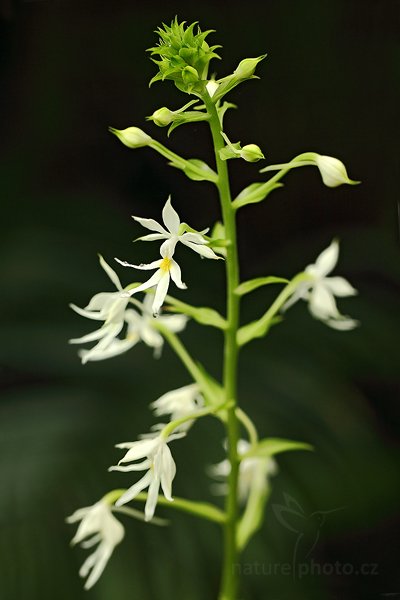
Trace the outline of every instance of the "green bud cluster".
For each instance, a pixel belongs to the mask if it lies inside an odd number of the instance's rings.
[[[186,22],[178,23],[177,16],[169,26],[164,24],[156,32],[159,36],[159,44],[147,50],[154,56],[158,55],[160,59],[151,58],[158,65],[159,71],[151,80],[150,85],[156,81],[168,79],[173,80],[178,88],[182,91],[189,93],[195,92],[202,93],[206,84],[209,63],[212,58],[220,58],[214,51],[221,46],[209,46],[205,39],[213,30],[202,32],[198,25],[195,33],[197,22],[185,27]]]

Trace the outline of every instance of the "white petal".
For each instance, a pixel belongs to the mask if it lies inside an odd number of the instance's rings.
[[[139,325],[141,324],[142,318],[140,314],[133,309],[130,308],[125,311],[125,317],[124,315],[125,320],[128,325],[129,328],[132,332],[137,330]],[[135,299],[132,300],[135,301]]]
[[[133,447],[137,444],[137,441],[133,442],[126,442],[115,444],[115,447],[121,449],[129,449]]]
[[[107,353],[111,344],[113,344],[115,335],[118,335],[118,330],[113,331],[110,327],[110,334],[102,338],[92,349],[88,350],[82,350],[77,353],[81,359],[83,365],[90,361],[102,360],[109,357]]]
[[[74,338],[69,340],[70,345],[71,344],[78,344],[91,342],[102,338],[107,335],[107,334],[109,330],[110,329],[108,325],[106,326],[102,326],[101,328],[79,338]]]
[[[191,384],[180,388],[169,391],[150,404],[150,407],[155,410],[155,415],[158,416],[174,412],[175,411],[180,408],[185,408],[186,406],[194,404],[194,399],[199,393],[199,388],[198,384]]]
[[[335,296],[340,297],[344,297],[356,295],[357,291],[345,278],[341,277],[330,277],[324,279],[324,284]]]
[[[157,285],[157,286],[152,306],[153,314],[158,315],[160,309],[165,299],[168,290],[170,279],[169,272],[164,272],[161,276]],[[172,274],[172,266],[171,268],[171,276]]]
[[[110,279],[114,284],[117,289],[121,291],[122,287],[118,276],[115,271],[111,268],[101,255],[99,255],[99,258],[100,264],[107,274]]]
[[[183,243],[202,256],[209,259],[217,259],[217,260],[221,259],[221,257],[217,256],[211,248],[205,245],[202,245],[183,240],[182,239],[182,243]]]
[[[284,312],[290,307],[298,301],[298,300],[307,298],[308,294],[308,289],[311,283],[305,282],[300,282],[296,288],[294,292],[287,302],[282,306],[282,312]]]
[[[149,486],[153,478],[152,472],[149,470],[141,479],[132,486],[116,501],[115,506],[119,507],[135,498],[139,493]]]
[[[359,326],[359,322],[360,321],[345,317],[342,317],[338,319],[329,319],[324,322],[330,327],[341,331],[345,331],[353,329]]]
[[[96,551],[87,557],[80,569],[79,572],[80,577],[86,577],[94,565],[97,559],[97,549]]]
[[[149,325],[144,324],[140,330],[140,335],[143,342],[150,347],[154,348],[158,348],[162,347],[163,343],[163,338],[161,334]]]
[[[172,501],[172,483],[176,473],[176,466],[169,448],[166,444],[162,450],[161,459],[161,484],[164,495],[168,501]]]
[[[207,470],[209,475],[218,479],[222,478],[226,478],[230,473],[231,467],[229,462],[226,458],[224,460],[216,464],[212,465],[209,466]]]
[[[92,547],[101,541],[102,537],[100,533],[97,533],[97,534],[87,540],[83,541],[82,540],[81,546],[83,549],[87,549]]]
[[[169,196],[162,212],[163,221],[170,233],[177,235],[179,229],[180,223],[180,219],[177,212],[173,208],[171,204],[171,200]]]
[[[139,338],[135,339],[130,337],[129,339],[119,340],[121,339],[114,339],[105,349],[101,349],[85,351],[81,351],[81,356],[84,357],[84,362],[91,361],[97,361],[109,359],[124,353],[131,349],[135,344],[139,342]]]
[[[103,317],[102,313],[98,312],[92,312],[81,308],[71,303],[70,302],[69,307],[77,313],[82,316],[93,320],[104,320]]]
[[[180,240],[184,243],[186,243],[186,241],[191,242],[197,244],[206,244],[207,242],[200,233],[197,233],[187,232],[180,236]]]
[[[309,308],[314,317],[325,320],[332,317],[336,318],[339,314],[333,294],[322,284],[316,284],[310,295]]]
[[[152,463],[148,458],[140,463],[132,463],[134,464],[124,466],[118,465],[113,466],[109,467],[108,471],[115,471],[126,472],[148,470],[150,467]]]
[[[136,265],[129,263],[126,261],[121,261],[120,259],[116,258],[115,259],[116,261],[123,266],[143,270],[150,270],[155,269],[159,267],[162,261],[160,259],[152,262],[148,264],[142,264]]]
[[[70,524],[77,522],[77,521],[82,519],[90,512],[93,507],[91,506],[87,506],[89,507],[85,507],[78,509],[71,515],[66,518],[66,522]]]
[[[153,219],[150,219],[133,216],[133,219],[139,223],[144,227],[150,230],[164,235],[168,235],[167,231],[157,222]]]
[[[97,345],[92,348],[91,351],[95,349],[103,349],[109,346],[113,339],[118,336],[123,326],[123,321],[120,321],[116,323],[111,323],[104,326],[105,333],[100,339]]]
[[[116,324],[122,321],[123,323],[126,308],[129,301],[128,297],[121,297],[120,293],[119,297],[115,298],[113,303],[109,307],[107,316],[105,314],[107,324],[112,323]]]
[[[160,252],[161,256],[171,258],[173,255],[175,251],[176,245],[179,240],[179,236],[171,236],[162,244],[160,248]]]
[[[145,521],[149,521],[153,518],[158,498],[159,489],[160,485],[160,481],[157,476],[153,476],[153,478],[149,487],[147,499],[145,507]]]
[[[168,443],[172,441],[177,439],[181,439],[186,436],[186,433],[184,432],[177,432],[179,433],[174,433],[168,436],[167,441]]]
[[[106,565],[113,551],[113,547],[105,543],[101,543],[99,547],[96,552],[96,560],[93,566],[93,569],[84,586],[84,589],[87,590],[91,588],[98,580],[103,572]]]
[[[164,234],[152,234],[146,235],[138,238],[137,237],[135,241],[155,241],[163,239],[164,239],[169,235],[167,232]]]
[[[150,291],[150,292],[146,293],[142,304],[142,311],[143,315],[148,315],[148,316],[152,315],[152,305],[154,298],[154,292]]]
[[[117,294],[117,292],[101,292],[92,297],[88,304],[85,308],[85,310],[96,311],[102,311]]]
[[[315,265],[315,270],[318,277],[324,277],[331,272],[334,268],[336,264],[338,259],[339,247],[338,241],[334,239],[328,248],[327,248],[320,254],[316,260]]]
[[[189,318],[184,315],[161,315],[159,318],[160,322],[164,325],[171,331],[175,333],[181,332],[185,327],[189,319]]]
[[[171,262],[170,273],[172,279],[177,286],[178,288],[183,289],[187,289],[187,288],[186,284],[182,282],[181,277],[181,270],[179,266],[176,261],[172,260]]]
[[[141,459],[150,455],[155,451],[160,441],[156,438],[149,439],[139,440],[129,444],[129,449],[125,456],[119,461],[121,463],[133,461]],[[117,444],[116,447],[121,448],[126,447],[125,444]]]
[[[158,270],[150,277],[151,278],[139,286],[135,288],[134,288],[128,292],[131,296],[137,293],[158,285],[159,282],[163,275],[161,271],[162,270]]]
[[[125,530],[122,524],[115,517],[112,513],[112,507],[108,506],[107,505],[108,511],[104,517],[102,525],[102,531],[103,539],[114,546],[121,542],[125,534]]]
[[[100,519],[98,513],[96,510],[95,505],[87,516],[83,518],[79,526],[75,535],[71,541],[71,544],[74,545],[81,542],[86,538],[93,535],[93,534],[97,534],[101,527],[101,517]]]

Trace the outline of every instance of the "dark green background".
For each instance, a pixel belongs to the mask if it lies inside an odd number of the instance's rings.
[[[129,151],[107,132],[107,127],[140,126],[163,142],[166,132],[144,121],[159,106],[179,107],[186,102],[171,83],[146,86],[155,71],[144,50],[155,43],[154,28],[175,15],[218,31],[210,40],[222,44],[223,62],[212,65],[221,76],[230,73],[241,59],[269,52],[258,70],[261,80],[244,83],[229,96],[240,107],[225,118],[231,140],[260,144],[270,163],[286,161],[298,153],[311,150],[343,159],[352,178],[363,180],[359,187],[324,188],[316,169],[297,170],[286,177],[284,186],[261,204],[240,210],[239,220],[242,279],[269,273],[289,277],[314,259],[335,235],[341,239],[341,257],[337,272],[348,278],[359,291],[359,297],[339,302],[343,312],[361,320],[362,328],[348,333],[336,332],[311,319],[304,304],[293,307],[284,323],[243,352],[240,377],[241,401],[263,434],[303,440],[315,444],[315,452],[282,456],[265,525],[244,557],[243,598],[265,600],[340,600],[396,598],[400,593],[398,574],[399,521],[397,517],[399,478],[395,419],[398,399],[399,267],[397,140],[399,43],[398,2],[333,0],[199,3],[190,9],[184,2],[169,3],[37,1],[1,4],[2,230],[1,240],[2,396],[0,407],[0,600],[109,600],[208,600],[217,597],[221,540],[216,527],[171,512],[172,527],[164,529],[127,521],[127,534],[97,586],[86,594],[76,573],[86,553],[67,548],[74,530],[63,521],[77,507],[90,504],[111,488],[130,484],[129,475],[106,473],[120,455],[112,446],[147,430],[152,422],[146,405],[164,392],[190,382],[168,347],[157,363],[144,345],[119,358],[82,367],[67,339],[90,331],[90,323],[69,311],[68,301],[83,305],[96,291],[112,289],[97,262],[96,251],[134,261],[154,259],[155,247],[130,245],[141,232],[129,215],[158,216],[169,192],[183,219],[199,229],[213,223],[220,214],[212,185],[191,182],[149,150]],[[292,560],[297,535],[278,522],[271,504],[283,505],[285,493],[296,499],[308,516],[317,511],[341,509],[327,516],[311,558],[328,574],[296,578],[261,574]],[[196,499],[211,499],[203,466],[221,459],[221,430],[216,422],[200,423],[186,440],[173,443],[178,470],[174,493]],[[179,259],[189,290],[176,296],[194,303],[223,307],[223,267],[179,250]],[[183,336],[188,347],[218,377],[221,342],[219,333],[191,324]],[[177,130],[168,143],[179,153],[212,161],[207,129],[202,123]],[[259,177],[257,166],[236,162],[230,164],[235,192]],[[272,290],[260,291],[244,302],[244,321],[257,317],[276,293]],[[376,575],[329,575],[330,566],[335,563],[376,566]],[[316,535],[315,517],[304,520],[304,545],[310,547]]]

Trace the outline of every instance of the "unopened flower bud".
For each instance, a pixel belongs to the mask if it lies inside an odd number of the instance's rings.
[[[260,160],[265,158],[261,150],[258,145],[252,144],[248,144],[243,147],[240,153],[241,159],[242,157],[245,161],[252,162],[256,162]]]
[[[110,131],[119,138],[122,143],[129,148],[137,148],[149,145],[152,140],[152,138],[139,128],[135,127],[130,127],[123,130],[119,130],[109,127]]]
[[[323,182],[327,187],[336,187],[342,184],[356,184],[360,182],[349,179],[345,166],[341,161],[333,157],[322,155],[316,155],[315,162],[320,171]]]
[[[182,79],[184,84],[186,85],[190,85],[195,83],[199,80],[199,76],[197,71],[194,67],[188,66],[182,70]]]
[[[174,114],[171,110],[166,107],[162,107],[154,112],[150,118],[156,125],[160,127],[164,127],[170,125],[174,118]]]
[[[241,61],[236,69],[235,68],[234,74],[237,79],[247,79],[253,77],[256,68],[258,63],[262,61],[267,55],[262,55],[256,58],[251,58],[245,59]]]
[[[213,97],[214,93],[215,93],[219,86],[219,83],[212,79],[206,84],[206,88],[210,97]]]

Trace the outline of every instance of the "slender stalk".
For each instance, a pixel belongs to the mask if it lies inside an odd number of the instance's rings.
[[[171,421],[162,429],[161,434],[164,438],[168,438],[168,436],[172,434],[176,428],[185,423],[196,420],[200,418],[214,414],[223,409],[227,407],[227,403],[225,401],[219,405],[206,407],[183,417]]]
[[[237,445],[239,437],[239,424],[236,412],[237,400],[237,369],[238,355],[237,332],[239,324],[239,317],[240,299],[234,292],[239,283],[239,271],[235,215],[231,198],[227,162],[220,159],[219,152],[225,145],[224,139],[221,135],[221,125],[215,105],[206,92],[203,99],[210,117],[209,122],[214,145],[215,154],[218,177],[217,185],[219,193],[226,238],[229,243],[227,247],[226,266],[227,288],[227,327],[225,331],[223,381],[226,398],[231,404],[227,412],[228,457],[231,467],[228,482],[229,490],[227,495],[225,511],[227,516],[224,534],[224,554],[221,585],[219,600],[236,600],[238,591],[238,551],[236,539],[236,535],[238,516],[238,499],[237,494],[239,465],[237,451]]]
[[[252,420],[248,416],[241,408],[237,407],[236,412],[237,417],[247,431],[249,438],[250,442],[253,447],[257,445],[258,441],[258,434],[255,426]]]
[[[191,514],[198,517],[221,524],[225,523],[225,515],[219,508],[209,503],[203,502],[196,502],[174,496],[173,502],[166,499],[162,494],[158,496],[157,504],[163,506]],[[106,495],[104,499],[112,508],[113,512],[121,512],[142,520],[144,515],[128,507],[118,507],[113,506],[120,496],[121,496],[128,490],[124,489],[117,489],[113,490]],[[140,492],[133,500],[134,502],[145,503],[147,500],[148,494],[145,492]],[[167,522],[163,519],[152,518],[151,522],[155,524],[166,524]]]
[[[162,324],[158,322],[156,322],[155,326],[165,338],[171,347],[180,359],[186,368],[189,373],[197,383],[202,384],[204,377],[199,368],[182,343],[178,337],[170,330]]]

